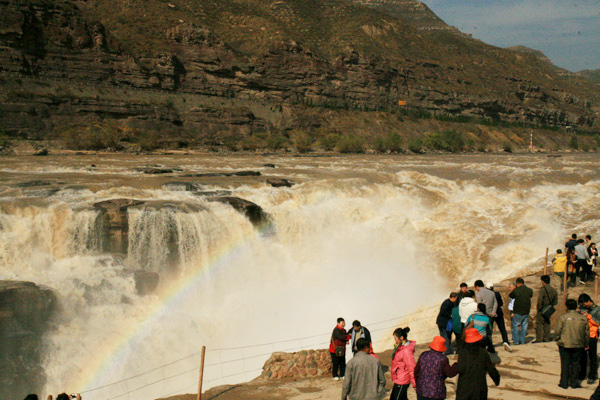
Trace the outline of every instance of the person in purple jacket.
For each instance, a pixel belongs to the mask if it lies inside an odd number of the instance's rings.
[[[431,350],[423,352],[420,356],[414,371],[416,383],[417,400],[441,400],[446,399],[446,389],[445,382],[446,378],[455,377],[458,373],[457,362],[450,366],[449,360],[445,354],[446,350],[445,339],[437,335],[429,346]]]

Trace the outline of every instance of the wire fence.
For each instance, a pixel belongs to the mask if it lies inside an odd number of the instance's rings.
[[[330,342],[331,332],[303,337],[266,343],[224,348],[206,348],[206,363],[204,367],[204,383],[206,388],[250,380],[260,375],[264,363],[274,352],[294,352],[310,349],[328,348]],[[180,358],[119,380],[101,385],[81,392],[87,400],[98,400],[150,398],[165,397],[197,389],[201,349]],[[411,326],[411,340],[429,340],[438,333],[435,321],[438,305],[421,309],[413,313],[377,322],[366,324],[372,334],[375,351],[382,351],[393,346],[393,340],[391,334],[396,327]]]

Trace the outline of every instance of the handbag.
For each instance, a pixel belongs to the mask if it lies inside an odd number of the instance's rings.
[[[550,319],[550,317],[554,314],[556,310],[552,304],[550,304],[545,306],[540,310],[540,314],[546,319]],[[543,288],[546,292],[549,301],[551,301],[546,287]]]
[[[454,320],[450,319],[447,324],[446,329],[447,332],[452,332],[453,328],[453,321]]]
[[[335,354],[337,357],[341,357],[345,356],[345,347],[340,346],[336,346],[335,349]]]

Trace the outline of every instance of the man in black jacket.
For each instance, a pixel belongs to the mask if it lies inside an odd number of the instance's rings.
[[[440,308],[440,310],[436,320],[436,323],[439,329],[440,335],[445,339],[446,343],[446,350],[445,355],[453,354],[451,347],[452,326],[449,326],[449,323],[452,319],[452,310],[458,298],[458,293],[454,292],[451,292],[448,299],[444,300]]]
[[[510,292],[509,297],[515,299],[513,311],[512,327],[513,345],[525,344],[531,306],[531,299],[533,295],[533,291],[524,284],[524,280],[521,278],[517,278],[516,283],[516,287]]]
[[[351,346],[354,356],[359,350],[357,346],[358,339],[363,338],[367,340],[370,346],[369,350],[372,350],[372,343],[371,336],[369,330],[365,327],[361,326],[360,321],[356,320],[352,322],[352,328],[347,332],[351,337]]]

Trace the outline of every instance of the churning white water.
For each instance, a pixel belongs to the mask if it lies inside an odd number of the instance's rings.
[[[264,158],[155,158],[147,162],[181,167],[178,178],[147,176],[132,171],[141,161],[122,159],[52,159],[31,165],[18,158],[9,158],[0,175],[7,184],[0,189],[0,263],[3,279],[28,280],[54,288],[61,307],[46,338],[44,361],[48,393],[84,391],[84,399],[149,399],[196,390],[200,346],[208,346],[205,387],[253,379],[272,351],[326,347],[337,316],[359,320],[373,332],[376,351],[387,348],[392,329],[407,320],[397,318],[434,305],[422,315],[434,315],[439,302],[463,280],[501,280],[539,262],[548,246],[552,253],[572,231],[593,234],[600,229],[597,198],[600,191],[599,160],[597,155],[554,158],[535,156],[362,157],[310,159],[274,158],[277,169],[263,167]],[[95,202],[118,198],[142,200],[145,204],[127,209],[127,254],[106,253],[103,247],[103,223]],[[208,201],[206,196],[162,188],[161,183],[168,181],[193,181],[209,191],[228,189],[233,195],[259,204],[270,216],[271,229],[256,229],[246,217],[226,204]],[[214,180],[183,177],[184,172],[202,172],[254,169],[263,173],[261,178],[222,178]],[[136,290],[134,273],[141,270],[160,273],[160,286],[155,294],[142,296]],[[298,184],[291,188],[273,188],[264,182],[266,176],[290,178]],[[423,321],[423,341],[434,335],[433,320]],[[34,179],[50,183],[30,186],[20,184]],[[84,166],[93,161],[95,166],[88,175]]]

